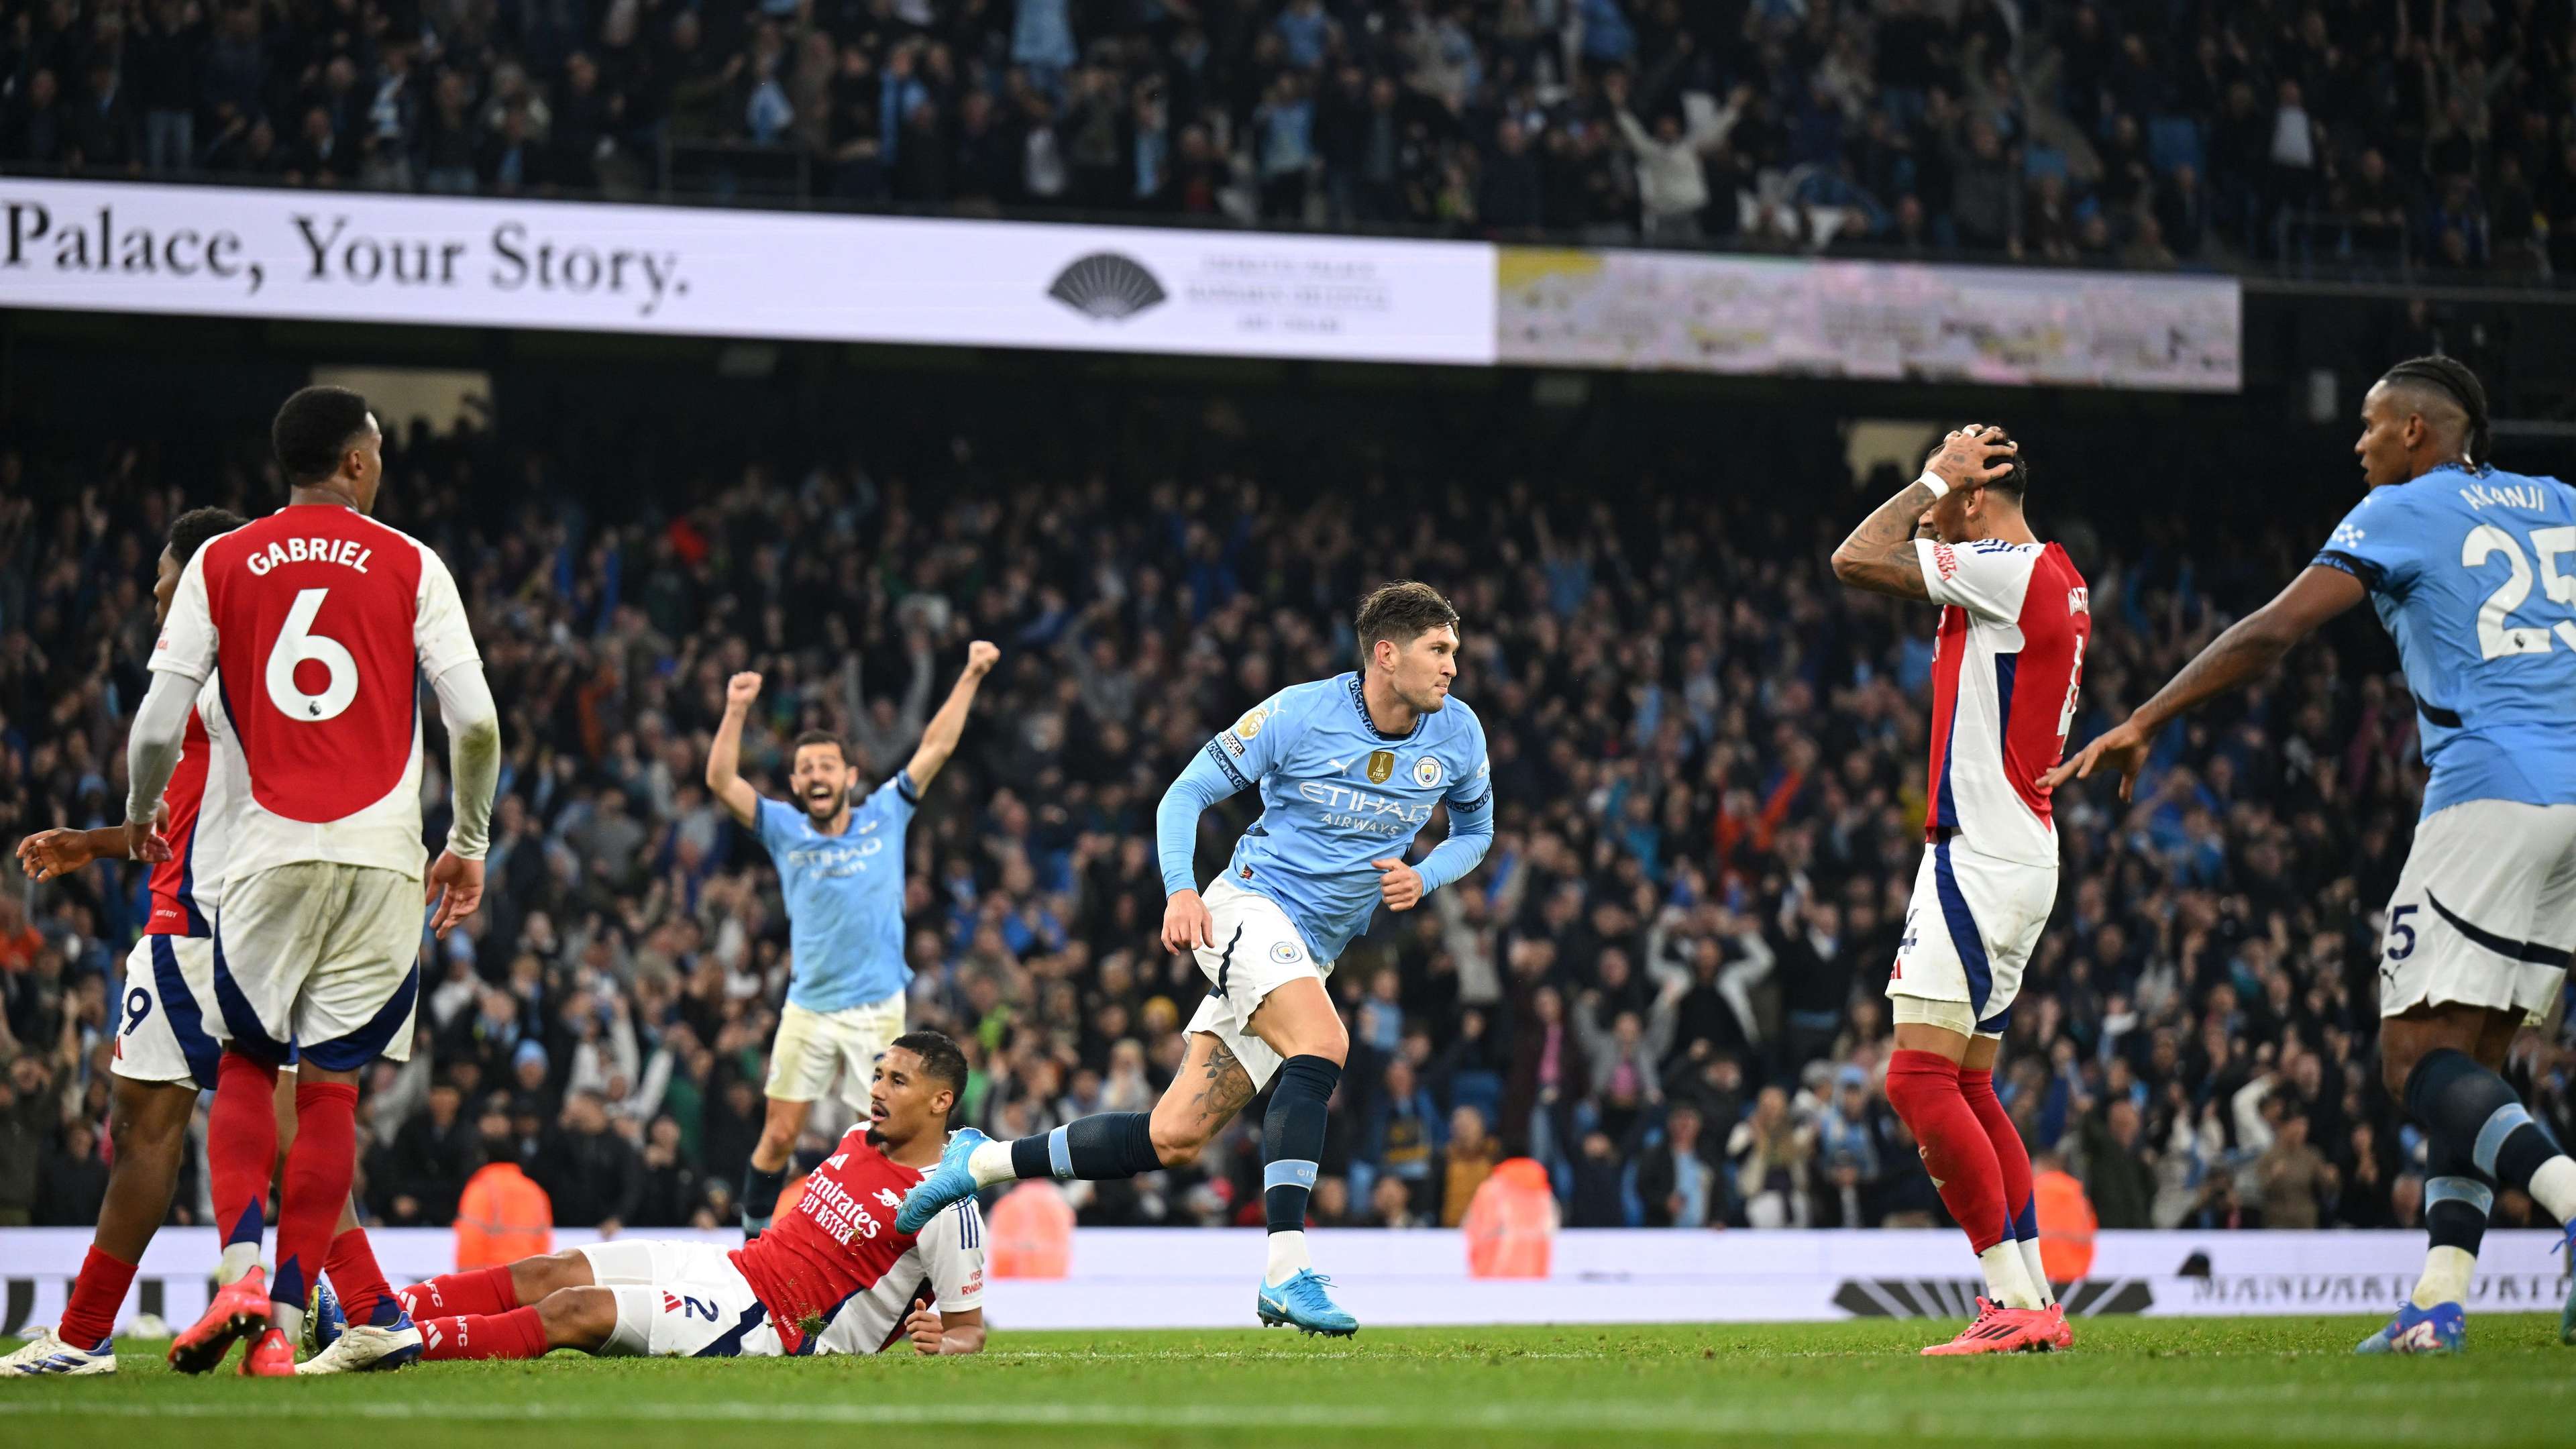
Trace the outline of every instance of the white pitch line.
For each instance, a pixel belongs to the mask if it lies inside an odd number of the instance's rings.
[[[52,1415],[147,1420],[378,1420],[553,1424],[638,1422],[1046,1429],[1415,1431],[1568,1434],[1633,1433],[1699,1435],[1946,1437],[1917,1401],[1884,1395],[1838,1400],[1823,1419],[1808,1406],[1672,1405],[1623,1400],[1421,1406],[1062,1403],[1058,1402],[801,1404],[760,1401],[640,1401],[555,1405],[422,1400],[177,1402],[164,1404],[86,1401],[77,1391],[38,1398],[0,1398],[0,1418]],[[2050,1410],[2085,1413],[2089,1437],[2169,1441],[2174,1408],[2187,1404],[2213,1408],[2279,1401],[2289,1384],[2116,1396],[2094,1391],[2012,1396],[2012,1415],[1962,1425],[1958,1437],[2063,1442],[2067,1431]],[[2330,1404],[2313,1403],[2293,1420],[2231,1422],[2229,1435],[2310,1443],[2325,1438],[2372,1443],[2413,1443],[2460,1426],[2422,1392],[2444,1385],[2337,1386],[2310,1394],[2327,1399],[2414,1397],[2413,1413],[2335,1414]],[[2354,1394],[2354,1386],[2392,1391]]]

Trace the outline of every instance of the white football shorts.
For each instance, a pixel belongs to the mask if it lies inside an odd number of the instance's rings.
[[[1196,948],[1193,954],[1212,986],[1186,1027],[1186,1032],[1214,1034],[1238,1059],[1258,1092],[1283,1064],[1280,1055],[1251,1032],[1248,1025],[1256,1008],[1270,992],[1291,981],[1304,978],[1322,980],[1330,976],[1334,963],[1316,960],[1280,905],[1223,877],[1209,886],[1202,898],[1210,914],[1214,948]]]
[[[1895,1022],[1923,1022],[1971,1035],[2001,1037],[2026,966],[2054,906],[2058,873],[2055,866],[2036,866],[1979,854],[1955,836],[1925,850],[1909,904],[1899,954],[1886,988]]]
[[[2395,1016],[2418,1006],[2469,1005],[2541,1017],[2559,992],[2576,940],[2576,805],[2542,806],[2482,799],[2450,806],[2420,821],[2384,924],[2379,984],[2382,1016]]]

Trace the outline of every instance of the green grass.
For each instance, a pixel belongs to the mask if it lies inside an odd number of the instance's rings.
[[[2489,1314],[2472,1321],[2472,1354],[2452,1359],[2354,1358],[2349,1348],[2377,1323],[2366,1318],[2080,1320],[2074,1353],[1923,1361],[1913,1351],[1956,1325],[1871,1320],[1815,1325],[1371,1330],[1342,1343],[1265,1332],[999,1333],[991,1353],[972,1359],[589,1360],[563,1353],[537,1363],[420,1365],[393,1375],[277,1383],[171,1375],[149,1344],[130,1340],[116,1378],[0,1382],[0,1443],[48,1449],[223,1449],[318,1440],[377,1449],[700,1449],[712,1442],[856,1445],[872,1427],[896,1430],[905,1446],[1396,1443],[1458,1449],[1491,1442],[1603,1445],[1621,1439],[1911,1445],[1925,1440],[2177,1444],[2576,1444],[2576,1350],[2558,1346],[2553,1316]]]

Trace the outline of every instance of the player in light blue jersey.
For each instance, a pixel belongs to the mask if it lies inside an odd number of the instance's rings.
[[[932,1175],[908,1195],[897,1218],[899,1232],[984,1187],[1015,1178],[1117,1179],[1188,1163],[1275,1074],[1279,1084],[1263,1122],[1268,1261],[1256,1303],[1260,1322],[1338,1336],[1356,1332],[1356,1320],[1331,1300],[1328,1280],[1312,1270],[1302,1227],[1326,1132],[1327,1107],[1347,1054],[1347,1033],[1324,984],[1338,956],[1381,906],[1401,912],[1476,867],[1492,841],[1493,803],[1485,736],[1472,711],[1449,697],[1458,643],[1456,611],[1428,585],[1389,583],[1363,600],[1355,622],[1362,669],[1279,692],[1214,737],[1173,782],[1157,813],[1159,851],[1168,897],[1162,940],[1169,949],[1191,951],[1212,986],[1189,1025],[1186,1061],[1153,1111],[1090,1115],[1044,1135],[996,1143],[962,1132]],[[1258,787],[1264,812],[1239,840],[1226,870],[1201,896],[1192,868],[1198,817],[1210,803]],[[1449,810],[1449,836],[1417,864],[1405,863],[1410,845],[1443,803]]]
[[[855,772],[841,740],[825,731],[808,730],[794,741],[790,780],[794,803],[761,797],[737,772],[742,729],[762,682],[759,673],[737,673],[728,684],[726,710],[712,742],[706,784],[738,822],[756,832],[778,870],[790,925],[791,979],[772,1052],[765,1126],[747,1166],[740,1202],[745,1233],[765,1231],[783,1187],[790,1156],[817,1100],[839,1080],[841,1096],[863,1113],[876,1059],[905,1028],[905,990],[912,977],[903,955],[904,836],[919,799],[956,748],[981,681],[999,657],[995,645],[976,640],[952,693],[926,725],[921,742],[905,767],[854,805]]]
[[[2420,737],[2430,779],[2411,851],[2385,915],[2380,981],[2382,1078],[2429,1140],[2426,1221],[2432,1246],[2418,1286],[2389,1325],[2358,1346],[2361,1352],[2452,1352],[2463,1346],[2470,1275],[2497,1185],[2522,1190],[2564,1224],[2576,1220],[2576,1166],[2497,1073],[2519,1028],[2542,1015],[2560,993],[2576,936],[2576,606],[2576,490],[2554,478],[2519,476],[2489,465],[2487,396],[2473,372],[2450,358],[2424,357],[2397,364],[2365,396],[2357,452],[2369,488],[2306,570],[2271,603],[2223,633],[2156,696],[2053,773],[2052,785],[2105,764],[2118,770],[2126,800],[2159,728],[2197,703],[2266,672],[2295,641],[2368,596],[2396,644],[2421,718]],[[2561,1334],[2576,1342],[2576,1299],[2570,1299]]]

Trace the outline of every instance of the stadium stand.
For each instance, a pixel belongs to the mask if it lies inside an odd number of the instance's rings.
[[[413,1063],[367,1083],[363,1201],[382,1223],[442,1223],[486,1162],[518,1162],[565,1225],[729,1223],[732,1180],[754,1137],[787,935],[768,860],[699,783],[728,672],[766,671],[744,774],[774,791],[784,742],[808,725],[840,730],[882,779],[973,636],[1005,651],[962,747],[910,835],[912,1016],[967,1041],[975,1070],[963,1115],[1002,1136],[1153,1100],[1203,982],[1161,947],[1151,807],[1181,760],[1270,690],[1348,666],[1350,601],[1383,577],[1414,574],[1454,590],[1467,624],[1460,689],[1492,734],[1501,837],[1484,868],[1413,916],[1382,917],[1334,976],[1354,1040],[1315,1207],[1326,1222],[1454,1222],[1499,1157],[1537,1155],[1573,1224],[1878,1226],[1938,1220],[1940,1205],[1879,1088],[1889,1039],[1882,984],[1920,835],[1930,617],[1834,587],[1823,562],[1835,538],[1897,478],[1854,478],[1830,416],[1704,408],[1557,439],[1505,401],[1146,386],[1111,371],[1105,384],[894,376],[799,401],[743,383],[685,406],[637,393],[630,371],[512,403],[560,417],[559,444],[395,427],[383,506],[452,562],[483,643],[508,746],[485,911],[433,957]],[[2375,915],[2396,878],[2421,790],[2411,707],[2377,626],[2356,614],[2266,688],[2174,731],[2132,809],[2091,788],[2061,796],[2066,883],[2013,1024],[1999,1089],[2034,1146],[2064,1149],[2105,1227],[2414,1223],[2420,1214],[2420,1148],[2371,1071]],[[0,453],[0,834],[110,819],[151,629],[146,587],[162,530],[180,504],[274,498],[254,428],[209,445],[148,437],[99,453],[29,438]],[[2150,449],[2085,449],[2102,425],[2083,416],[2029,427],[2034,513],[2087,573],[2098,626],[2074,739],[2093,734],[2312,553],[2349,485],[2304,434],[2218,471],[2177,480]],[[139,916],[140,872],[97,872],[0,899],[0,1220],[85,1224],[95,1212],[114,970]],[[1086,1223],[1259,1221],[1257,1123],[1243,1123],[1197,1168],[1086,1191]],[[2562,1134],[2575,1128],[2557,1040],[2533,1039],[2513,1070]],[[1203,876],[1246,814],[1239,799],[1203,822]],[[2049,492],[2081,467],[2083,497],[2121,501],[2117,529]]]
[[[2013,259],[2132,267],[2245,266],[2534,281],[2576,264],[2576,130],[2571,130],[2571,13],[2536,0],[2316,0],[2312,3],[2016,6],[1997,0],[1501,0],[765,0],[743,7],[665,5],[656,0],[341,0],[10,0],[0,7],[0,164],[22,171],[497,195],[692,198],[990,214],[1162,215],[1187,222]]]

